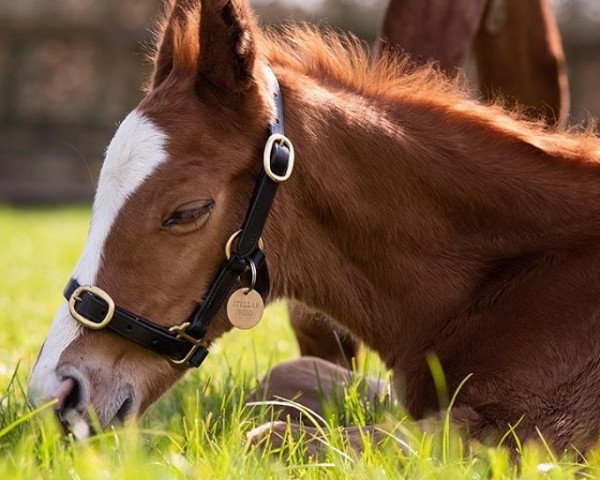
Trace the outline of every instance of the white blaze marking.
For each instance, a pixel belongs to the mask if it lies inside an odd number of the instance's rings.
[[[91,222],[86,245],[73,274],[81,285],[93,285],[102,260],[104,244],[120,211],[128,199],[157,167],[167,160],[166,145],[167,138],[165,133],[139,111],[134,110],[122,122],[108,148],[100,176],[94,202]],[[29,384],[31,401],[38,404],[52,399],[59,384],[59,378],[55,369],[62,353],[73,340],[80,334],[81,328],[69,315],[67,302],[63,301],[54,319],[45,343],[31,374]]]

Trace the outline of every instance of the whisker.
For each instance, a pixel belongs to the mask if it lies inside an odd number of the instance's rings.
[[[67,143],[65,143],[66,146],[70,148],[75,152],[77,153],[79,157],[83,162],[86,167],[86,169],[88,173],[89,179],[94,191],[95,192],[97,188],[97,183],[96,185],[95,177],[92,172],[91,168],[88,162],[83,154],[78,148],[71,144]]]

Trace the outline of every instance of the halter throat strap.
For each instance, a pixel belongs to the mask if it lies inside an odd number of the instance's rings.
[[[208,344],[204,339],[212,321],[222,308],[241,274],[248,268],[251,262],[256,266],[257,275],[255,288],[264,299],[268,296],[270,283],[265,253],[262,249],[261,237],[279,185],[290,177],[294,164],[294,151],[292,143],[285,135],[283,100],[278,80],[270,67],[265,66],[265,74],[272,93],[276,116],[268,128],[268,136],[262,161],[262,167],[258,176],[245,218],[239,231],[232,235],[231,242],[237,239],[235,250],[223,261],[214,277],[208,290],[187,321],[170,328],[163,327],[145,318],[116,305],[108,293],[96,286],[81,286],[75,278],[71,278],[64,291],[64,296],[69,302],[69,309],[73,318],[85,327],[94,330],[107,329],[150,350],[169,358],[173,364],[183,367],[199,367],[208,354]]]

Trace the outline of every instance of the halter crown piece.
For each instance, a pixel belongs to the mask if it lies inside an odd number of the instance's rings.
[[[170,328],[166,328],[115,305],[109,294],[96,286],[81,286],[75,278],[71,278],[64,291],[72,317],[85,327],[94,330],[107,329],[146,348],[169,358],[173,364],[184,367],[199,367],[208,354],[208,345],[204,338],[212,320],[221,309],[241,275],[252,266],[253,288],[265,299],[269,292],[269,276],[261,236],[279,184],[290,178],[294,165],[294,149],[290,140],[285,136],[283,103],[280,87],[274,72],[267,66],[264,71],[270,84],[276,110],[275,120],[269,127],[262,165],[246,215],[240,230],[234,233],[227,244],[225,259],[219,268],[203,300],[199,302],[189,319],[181,324]],[[237,244],[233,252],[232,245],[237,238]]]

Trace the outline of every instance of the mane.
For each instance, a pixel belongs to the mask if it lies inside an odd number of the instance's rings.
[[[433,61],[424,65],[417,65],[405,54],[400,51],[383,53],[374,59],[366,43],[351,33],[341,33],[302,23],[258,32],[259,55],[270,65],[278,65],[331,87],[336,87],[391,104],[408,98],[446,109],[454,114],[468,117],[506,134],[523,140],[551,155],[600,162],[600,140],[596,135],[596,121],[590,118],[586,126],[578,125],[562,130],[549,126],[541,118],[537,120],[525,115],[525,108],[511,105],[509,110],[501,98],[485,103],[474,99],[473,92],[469,91],[464,74],[451,79],[440,71]],[[182,63],[195,63],[199,54],[198,35],[199,17],[197,12],[190,8],[187,12],[187,19],[181,19],[174,31],[174,55]],[[165,15],[157,30],[157,49],[164,34],[173,4],[171,0],[165,10]]]
[[[487,103],[474,99],[473,93],[469,89],[464,74],[451,79],[443,74],[433,62],[417,66],[403,51],[389,52],[374,59],[367,44],[352,34],[325,30],[306,24],[285,26],[280,32],[272,30],[264,32],[262,45],[264,58],[270,64],[279,65],[303,75],[370,97],[391,103],[410,98],[441,107],[456,114],[465,116],[529,143],[551,155],[600,162],[600,140],[596,135],[597,122],[590,117],[586,126],[577,125],[561,130],[547,124],[542,118],[534,119],[525,115],[526,108],[512,105],[509,110],[504,99],[498,97]]]
[[[433,61],[423,65],[416,65],[411,58],[400,50],[393,52],[386,51],[375,60],[367,43],[351,33],[342,33],[308,24],[303,24],[288,25],[278,30],[268,30],[263,32],[262,53],[267,63],[282,66],[297,73],[354,91],[359,94],[392,102],[403,96],[445,98],[450,103],[462,102],[470,99],[464,76],[460,75],[454,79],[450,79],[439,70]]]

